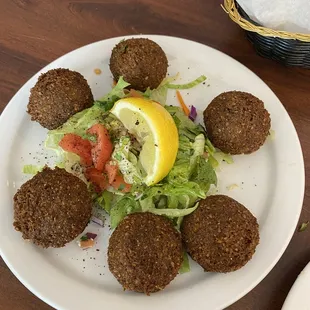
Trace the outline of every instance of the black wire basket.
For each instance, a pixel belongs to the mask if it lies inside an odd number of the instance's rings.
[[[253,45],[257,53],[263,57],[275,60],[287,66],[297,66],[305,68],[310,68],[310,34],[304,34],[273,30],[262,26],[256,22],[252,20],[235,0],[224,0],[224,4],[222,7],[232,20],[245,30],[248,38]]]

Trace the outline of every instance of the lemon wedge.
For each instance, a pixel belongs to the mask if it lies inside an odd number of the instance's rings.
[[[173,166],[175,161],[178,149],[178,131],[173,119],[167,110],[162,106],[156,102],[140,98],[130,97],[118,100],[111,111],[123,124],[128,131],[135,136],[142,147],[139,158],[139,161],[146,173],[144,183],[148,185],[154,185],[163,179],[169,172]]]

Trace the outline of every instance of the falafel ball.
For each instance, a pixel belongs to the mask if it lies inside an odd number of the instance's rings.
[[[41,74],[35,86],[31,89],[27,112],[31,115],[31,120],[39,122],[44,127],[48,129],[56,129],[67,121],[74,114],[92,106],[94,101],[91,90],[87,82],[80,73],[66,69],[60,68],[58,69],[53,69],[43,74]]]
[[[160,46],[153,41],[145,38],[132,38],[120,42],[113,48],[110,60],[110,69],[116,81],[122,76],[126,82],[131,83],[130,87],[144,92],[149,86],[152,89],[157,88],[167,74],[168,62],[166,55]]]
[[[199,206],[194,212],[184,218],[181,228],[182,237],[186,249],[190,255],[205,271],[225,273],[237,270],[245,265],[252,257],[259,242],[259,237],[258,224],[256,218],[244,206],[228,196],[222,195],[214,195],[200,201]]]
[[[108,251],[108,262],[110,270],[124,289],[148,294],[164,289],[177,275],[183,260],[181,235],[167,218],[146,212],[144,213],[134,213],[126,217],[118,226],[110,237]]]
[[[14,226],[16,230],[21,232],[24,239],[30,240],[35,244],[44,248],[51,247],[61,247],[75,238],[84,230],[90,219],[92,208],[92,200],[85,183],[75,176],[57,167],[53,170],[46,167],[40,172],[20,187],[14,197]]]
[[[271,122],[269,112],[264,108],[264,104],[261,100],[249,93],[237,91],[225,92],[214,98],[204,112],[204,121],[207,133],[209,138],[214,145],[225,153],[229,153],[233,155],[240,154],[249,154],[258,150],[264,143],[269,133]]]

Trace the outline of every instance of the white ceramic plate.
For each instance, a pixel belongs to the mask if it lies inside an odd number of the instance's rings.
[[[307,263],[309,264],[305,267],[296,280],[288,295],[282,308],[282,310],[310,310],[310,297],[309,293],[310,285],[310,263]]]
[[[38,124],[30,121],[26,111],[30,89],[36,82],[40,72],[30,79],[13,98],[1,116],[0,123],[0,134],[2,145],[0,156],[0,239],[1,255],[9,267],[25,286],[40,298],[57,309],[75,310],[96,309],[158,310],[171,309],[185,310],[189,307],[206,310],[222,309],[242,297],[260,282],[277,262],[287,246],[295,229],[301,209],[304,191],[304,168],[301,148],[294,126],[279,100],[263,81],[240,63],[220,52],[204,45],[178,38],[150,35],[146,36],[159,43],[167,55],[169,62],[169,74],[180,72],[180,83],[191,80],[204,73],[208,78],[207,82],[191,90],[183,91],[185,101],[189,105],[193,104],[202,111],[214,97],[224,91],[233,90],[248,91],[262,99],[271,115],[272,127],[275,132],[275,140],[270,140],[257,152],[251,155],[234,157],[235,163],[231,165],[223,165],[219,174],[219,191],[231,196],[247,206],[259,220],[261,241],[253,258],[242,270],[227,274],[204,273],[199,266],[192,262],[192,272],[180,275],[163,291],[148,297],[138,293],[125,292],[109,272],[106,263],[106,252],[109,230],[91,226],[86,230],[99,233],[96,247],[87,251],[80,250],[74,242],[61,249],[51,249],[43,250],[23,240],[20,233],[13,230],[12,223],[13,217],[12,198],[18,188],[26,179],[21,172],[22,166],[27,163],[52,163],[53,159],[43,148],[42,144],[47,131]],[[85,46],[58,59],[43,69],[42,72],[59,67],[65,67],[78,71],[84,75],[90,84],[95,98],[102,96],[111,88],[112,80],[108,65],[111,49],[123,38],[114,38]],[[173,90],[168,99],[168,104],[177,104]],[[95,67],[103,70],[101,75],[94,74]],[[233,191],[226,188],[233,184],[239,185]]]

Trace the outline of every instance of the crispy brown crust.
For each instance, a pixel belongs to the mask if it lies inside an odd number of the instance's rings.
[[[135,213],[128,216],[120,223],[113,233],[109,241],[108,254],[108,262],[110,271],[116,278],[125,290],[130,290],[143,293],[148,294],[164,289],[176,276],[182,263],[182,243],[180,235],[169,220],[161,216],[146,212],[147,213]]]
[[[83,181],[62,169],[59,168],[51,169],[47,167],[44,170],[36,175],[30,180],[23,184],[14,197],[14,226],[16,230],[21,232],[24,239],[32,240],[36,244],[45,248],[50,247],[61,247],[75,238],[84,230],[90,219],[92,208],[92,201],[86,185]]]
[[[271,124],[270,116],[268,112],[264,107],[264,103],[256,97],[248,93],[237,91],[233,91],[223,93],[213,99],[204,112],[204,121],[209,138],[214,146],[227,153],[234,154],[248,154],[256,151],[264,144],[269,132]]]
[[[252,257],[259,242],[259,233],[257,219],[244,206],[228,196],[220,195],[216,195],[208,197],[200,202],[199,207],[191,214],[185,217],[182,224],[181,229],[183,241],[188,252],[195,261],[203,267],[205,271],[216,272],[222,272],[224,273],[234,271],[245,265]]]
[[[44,127],[48,129],[54,129],[65,123],[71,116],[80,111],[91,106],[94,101],[91,90],[87,82],[80,73],[66,69],[61,68],[50,70],[40,76],[35,86],[31,90],[28,106],[28,112],[31,116],[31,120],[39,122]]]
[[[112,51],[110,62],[110,69],[116,81],[118,80],[120,76],[123,76],[124,80],[131,84],[131,88],[142,91],[144,91],[149,87],[152,89],[158,87],[167,74],[168,62],[167,58],[164,52],[158,44],[148,39],[142,38],[137,39],[133,38],[122,41],[116,45]]]

